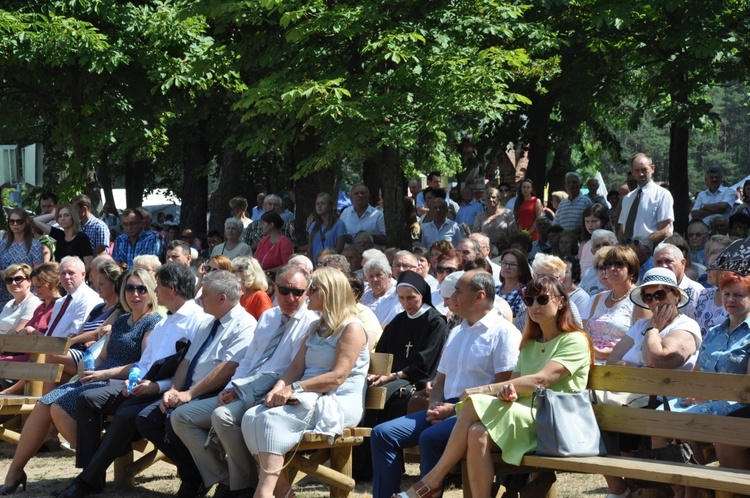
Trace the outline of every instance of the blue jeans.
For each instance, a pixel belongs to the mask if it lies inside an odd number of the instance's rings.
[[[390,498],[392,494],[400,490],[403,461],[402,449],[418,444],[420,451],[420,473],[422,477],[433,469],[443,452],[456,421],[455,415],[434,425],[426,419],[426,411],[423,410],[380,424],[373,429],[370,439],[373,463],[373,498]],[[448,400],[453,403],[458,400]]]

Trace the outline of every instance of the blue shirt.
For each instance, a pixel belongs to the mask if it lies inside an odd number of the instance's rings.
[[[729,319],[710,329],[707,333],[699,349],[698,365],[701,371],[708,372],[739,374],[746,374],[750,357],[750,317],[729,333]]]
[[[345,237],[347,233],[346,226],[341,220],[337,220],[333,227],[329,231],[325,232],[326,228],[324,224],[323,229],[324,234],[321,238],[321,233],[318,231],[317,224],[314,220],[310,226],[308,232],[310,235],[310,250],[313,262],[317,261],[317,255],[325,249],[335,249],[338,237]]]
[[[475,218],[479,212],[484,211],[484,206],[479,202],[473,199],[469,204],[463,205],[459,208],[458,212],[455,219],[456,223],[466,223],[469,227],[473,226]]]
[[[97,255],[96,249],[98,246],[102,246],[106,248],[105,252],[108,250],[110,241],[110,231],[108,226],[101,220],[92,216],[86,223],[81,226],[81,232],[88,236],[93,255]]]
[[[439,240],[445,240],[451,242],[455,247],[462,238],[462,233],[460,227],[456,222],[446,219],[439,229],[437,227],[433,221],[422,225],[422,244],[428,248],[435,242]]]
[[[132,269],[133,259],[137,256],[147,254],[152,254],[158,257],[161,255],[162,248],[160,240],[153,232],[143,229],[139,233],[137,241],[133,246],[130,241],[130,237],[126,234],[122,234],[116,238],[113,256],[114,260],[120,263],[126,263],[128,269]]]
[[[592,200],[585,195],[579,194],[575,199],[571,200],[570,198],[562,200],[558,207],[555,219],[553,223],[561,226],[566,230],[575,230],[582,226],[582,215],[585,208],[593,204]]]

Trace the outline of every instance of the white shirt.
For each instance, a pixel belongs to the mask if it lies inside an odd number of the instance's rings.
[[[69,294],[72,298],[64,314],[60,319],[55,328],[51,336],[54,337],[67,337],[71,334],[77,334],[93,308],[97,305],[103,302],[99,294],[84,283],[74,292]],[[50,329],[55,322],[59,313],[68,296],[59,299],[55,302],[50,320]]]
[[[445,374],[444,399],[457,398],[467,388],[494,383],[496,379],[495,375],[501,372],[512,371],[517,363],[522,335],[520,331],[493,311],[490,311],[480,320],[471,325],[465,320],[450,333],[439,362],[438,372]]]
[[[432,293],[433,292],[439,289],[439,283],[437,279],[431,275],[428,274],[424,279],[430,288]]]
[[[383,213],[369,205],[362,216],[358,216],[352,205],[343,210],[339,219],[345,224],[347,230],[347,234],[353,236],[361,231],[365,231],[373,235],[385,235],[386,231],[384,217]]]
[[[503,285],[500,279],[501,269],[500,265],[492,261],[491,259],[487,258],[487,261],[492,269],[492,275],[496,287]]]
[[[360,302],[372,310],[378,318],[381,325],[387,325],[398,314],[404,310],[398,300],[398,295],[396,291],[396,286],[394,285],[379,298],[375,297],[372,289],[368,289],[363,295]]]
[[[222,362],[231,362],[240,363],[245,354],[247,349],[253,338],[257,322],[241,305],[237,305],[219,319],[220,324],[213,339],[209,345],[202,353],[193,372],[192,379],[187,379],[182,389],[190,388],[204,378]],[[190,362],[208,337],[213,326],[215,317],[204,322],[204,326],[196,332],[194,339],[185,357]]]
[[[144,376],[157,360],[170,356],[176,352],[175,343],[182,338],[186,338],[192,342],[196,331],[205,326],[206,323],[213,322],[213,317],[205,313],[202,308],[191,299],[186,301],[175,313],[169,314],[156,324],[151,333],[146,347],[138,363]],[[171,378],[157,381],[161,392],[166,391],[172,384]]]
[[[618,221],[624,231],[630,210],[639,189],[642,193],[634,225],[633,237],[647,237],[658,230],[658,223],[668,220],[673,222],[675,218],[673,197],[669,191],[657,185],[652,181],[642,187],[637,188],[625,196],[622,202],[622,207]],[[673,234],[673,228],[670,228],[669,235]]]
[[[736,197],[734,189],[720,185],[715,193],[711,193],[709,189],[704,190],[699,193],[693,205],[692,210],[698,210],[707,204],[711,204],[725,202],[728,206],[724,213],[719,213],[702,218],[707,225],[713,217],[722,215],[728,219],[732,212]],[[691,214],[691,219],[693,219]]]
[[[42,304],[41,300],[30,291],[26,298],[21,303],[15,304],[15,297],[6,303],[0,315],[0,335],[15,330],[19,322],[23,320],[27,321],[31,319],[37,307]]]
[[[455,222],[446,218],[443,224],[438,228],[433,220],[432,221],[422,225],[422,244],[429,249],[433,243],[439,240],[445,240],[451,242],[455,247],[462,238],[462,234],[460,226]]]
[[[683,275],[682,281],[678,284],[681,289],[685,290],[690,298],[690,301],[683,307],[679,309],[680,313],[684,314],[689,317],[694,316],[695,306],[700,293],[704,290],[704,286],[688,277]]]
[[[696,350],[678,370],[686,370],[693,371],[702,340],[700,331],[700,327],[696,321],[682,314],[681,314],[660,332],[660,336],[664,339],[672,330],[683,330],[689,332],[694,338],[696,342]],[[642,347],[645,336],[645,332],[649,328],[650,318],[646,318],[637,321],[626,334],[635,342],[632,348],[623,356],[622,360],[640,366],[645,366],[643,359]]]
[[[274,353],[261,368],[259,372],[275,372],[279,374],[283,373],[290,364],[307,336],[310,325],[318,319],[317,315],[304,304],[291,316],[285,331]],[[261,316],[256,326],[254,336],[236,370],[232,380],[237,380],[246,378],[257,362],[261,359],[271,339],[276,333],[281,325],[282,311],[278,306],[265,311]],[[227,384],[227,388],[233,387],[231,381]]]

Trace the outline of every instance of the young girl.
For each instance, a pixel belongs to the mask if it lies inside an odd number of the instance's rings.
[[[612,231],[611,222],[606,210],[601,204],[594,204],[586,207],[582,215],[582,223],[583,229],[581,235],[581,244],[578,251],[578,256],[580,263],[582,274],[593,265],[593,255],[591,251],[591,235],[595,229],[603,229]]]

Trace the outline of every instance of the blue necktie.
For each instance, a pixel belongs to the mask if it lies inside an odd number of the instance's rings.
[[[182,390],[188,390],[192,385],[192,376],[202,354],[210,344],[215,336],[218,329],[221,323],[220,320],[216,319],[213,324],[213,326],[208,336],[190,362],[185,379],[185,383]]]

